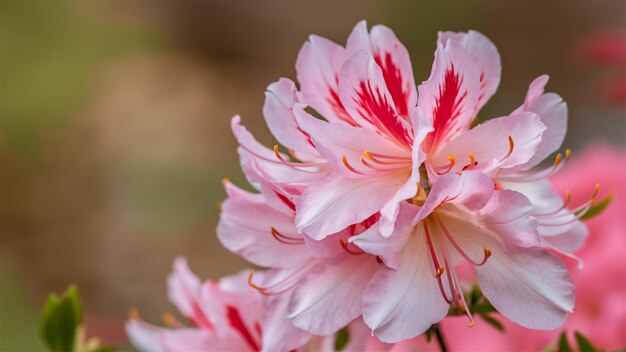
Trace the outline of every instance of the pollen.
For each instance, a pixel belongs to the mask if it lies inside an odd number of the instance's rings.
[[[130,310],[129,308],[128,315],[129,319],[135,321],[140,319],[140,316],[138,310],[135,308],[131,308]]]

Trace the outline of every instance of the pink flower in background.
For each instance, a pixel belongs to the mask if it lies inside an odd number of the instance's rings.
[[[179,257],[174,263],[173,272],[168,279],[168,296],[191,326],[178,321],[170,314],[166,320],[170,328],[161,328],[145,323],[136,316],[127,323],[126,330],[130,340],[135,347],[142,351],[264,351],[291,350],[304,344],[310,339],[310,335],[294,326],[285,318],[283,305],[279,299],[267,300],[247,285],[247,272],[223,278],[217,282],[211,281],[202,282],[189,269],[185,259]]]
[[[512,350],[540,350],[557,341],[560,331],[565,330],[569,332],[579,331],[599,348],[612,350],[626,347],[626,304],[624,300],[626,295],[626,219],[623,215],[626,211],[626,153],[622,146],[619,150],[605,145],[594,145],[582,153],[560,172],[551,178],[557,193],[564,195],[569,190],[572,194],[571,204],[584,204],[588,199],[588,194],[594,190],[589,187],[597,182],[602,185],[597,199],[603,199],[613,193],[613,202],[603,213],[587,221],[589,236],[583,249],[576,253],[584,262],[584,267],[581,271],[573,260],[568,262],[574,284],[578,287],[574,312],[560,330],[547,332],[527,330],[504,320],[505,332],[501,333],[489,325],[479,322],[473,329],[467,329],[465,321],[459,318],[448,318],[442,324],[442,329],[452,350],[487,350],[491,351]]]
[[[581,39],[576,48],[578,58],[587,63],[602,67],[607,73],[606,77],[601,79],[597,95],[605,102],[617,105],[623,105],[626,101],[626,73],[623,68],[626,64],[626,32],[622,29],[604,29],[589,33]]]

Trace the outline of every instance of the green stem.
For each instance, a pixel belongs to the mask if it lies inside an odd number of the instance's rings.
[[[448,352],[448,349],[446,344],[442,333],[439,327],[439,325],[435,325],[432,327],[432,331],[433,330],[437,340],[442,352]]]

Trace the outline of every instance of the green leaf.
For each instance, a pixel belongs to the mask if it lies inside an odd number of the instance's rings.
[[[429,342],[431,341],[432,337],[432,332],[433,332],[431,328],[429,328],[429,329],[425,331],[425,334],[426,342],[430,343]]]
[[[347,345],[349,341],[349,334],[348,329],[344,327],[337,332],[335,342],[335,351],[340,351],[344,349]]]
[[[593,345],[580,333],[576,331],[575,332],[575,337],[578,344],[579,350],[581,352],[595,352],[597,351]]]
[[[567,336],[565,331],[561,333],[558,344],[558,351],[561,352],[572,352],[572,350],[567,339]]]
[[[498,330],[502,332],[504,331],[504,325],[498,320],[492,316],[491,315],[483,314],[482,313],[481,317],[484,321],[492,326]]]
[[[61,351],[73,351],[77,332],[77,328],[82,324],[82,313],[78,290],[72,285],[60,298],[53,294],[50,295],[42,311],[40,323],[40,333],[41,337],[47,345],[49,350],[54,352]]]
[[[605,210],[612,201],[613,197],[613,194],[609,195],[605,199],[593,206],[582,216],[581,216],[580,220],[585,221],[590,219],[598,215]]]

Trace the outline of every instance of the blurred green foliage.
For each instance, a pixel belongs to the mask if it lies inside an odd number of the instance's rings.
[[[24,156],[36,157],[41,150],[40,136],[46,131],[65,126],[70,118],[79,111],[88,96],[91,75],[97,65],[122,54],[127,54],[161,46],[157,36],[146,29],[110,23],[91,18],[74,3],[69,1],[58,2],[34,1],[3,1],[0,13],[0,102],[1,138],[8,147]]]

